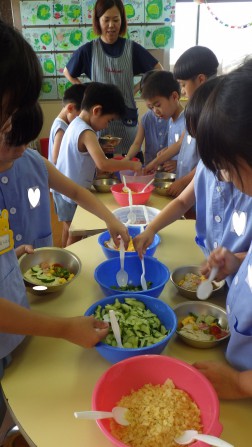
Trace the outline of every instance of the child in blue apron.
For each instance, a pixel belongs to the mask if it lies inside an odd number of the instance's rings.
[[[248,60],[243,66],[223,77],[209,97],[202,111],[197,129],[197,143],[200,155],[204,164],[213,172],[218,171],[221,178],[225,181],[232,182],[236,188],[252,197],[252,154],[251,150],[252,134],[252,117],[251,112],[252,90],[252,60]],[[230,333],[230,337],[226,352],[226,362],[197,362],[194,366],[200,370],[212,383],[220,398],[228,399],[251,398],[252,394],[252,250],[251,245],[244,260],[236,256],[225,247],[219,247],[210,254],[207,265],[201,270],[208,274],[213,265],[219,268],[218,280],[230,274],[235,275],[227,297],[226,307]],[[237,228],[243,229],[249,217],[243,212],[237,212],[236,220]]]

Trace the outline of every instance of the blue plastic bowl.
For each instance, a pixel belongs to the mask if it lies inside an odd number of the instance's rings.
[[[141,355],[152,354],[161,354],[165,348],[175,332],[177,327],[177,321],[176,314],[169,305],[162,301],[146,295],[141,294],[136,297],[136,299],[143,302],[148,309],[157,315],[163,325],[170,331],[164,339],[157,343],[147,347],[139,348],[121,348],[115,347],[99,342],[94,348],[99,352],[101,356],[111,363],[116,363],[127,358]],[[116,298],[123,303],[126,297],[132,298],[132,294],[129,293],[124,296],[118,294],[104,298],[96,302],[85,312],[85,316],[93,315],[98,305],[105,307],[105,305],[114,303]]]
[[[151,288],[146,291],[122,291],[113,289],[112,287],[117,285],[116,274],[120,269],[120,261],[119,257],[109,259],[100,264],[95,270],[94,274],[94,278],[100,286],[105,296],[110,296],[115,294],[129,295],[129,292],[133,297],[143,293],[146,295],[158,298],[164,288],[166,283],[169,279],[170,275],[168,268],[154,257],[144,256],[145,266],[145,275],[146,281],[152,282]],[[140,285],[140,279],[142,272],[142,267],[140,258],[137,256],[127,256],[125,260],[124,268],[128,274],[128,283],[136,286]]]
[[[98,238],[98,242],[101,247],[106,258],[109,259],[116,257],[119,257],[119,250],[116,250],[108,248],[103,244],[107,241],[111,239],[110,232],[106,231],[102,233],[101,233]],[[154,239],[151,245],[147,248],[146,253],[147,256],[153,256],[160,242],[160,236],[157,234],[155,234]],[[128,231],[130,236],[133,238],[139,234],[140,234],[141,228],[136,226],[137,227],[128,227]],[[135,252],[125,252],[125,256],[134,256],[138,255],[137,252],[133,251]]]

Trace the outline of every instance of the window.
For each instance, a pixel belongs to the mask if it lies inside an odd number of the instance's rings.
[[[252,54],[252,1],[246,2],[214,2],[204,3],[199,5],[193,1],[189,2],[176,2],[176,15],[175,30],[174,49],[170,49],[170,64],[172,69],[178,57],[188,48],[196,44],[206,46],[213,50],[219,60],[220,66],[220,72],[227,72],[243,61],[245,57]]]

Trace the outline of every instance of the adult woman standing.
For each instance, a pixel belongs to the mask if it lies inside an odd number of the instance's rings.
[[[127,108],[127,112],[125,118],[121,121],[115,121],[111,122],[109,127],[104,133],[122,137],[122,141],[116,150],[121,153],[126,153],[133,142],[137,131],[137,119],[138,117],[136,105],[134,98],[134,76],[144,73],[152,69],[162,69],[161,64],[145,49],[140,45],[133,41],[123,38],[127,30],[127,23],[125,11],[122,0],[97,0],[93,12],[93,29],[95,33],[99,38],[85,44],[75,51],[64,70],[64,74],[71,83],[80,83],[78,76],[84,74],[93,81],[116,84],[119,87],[123,94]]]

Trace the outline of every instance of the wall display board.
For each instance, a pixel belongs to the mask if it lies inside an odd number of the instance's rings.
[[[65,89],[71,85],[64,77],[63,70],[74,51],[84,44],[96,38],[92,28],[92,16],[95,0],[19,0],[21,29],[25,38],[31,45],[37,54],[43,70],[44,78],[41,99],[61,99]],[[128,23],[128,28],[126,38],[130,38],[149,50],[172,48],[174,43],[175,0],[124,0],[124,4]]]

